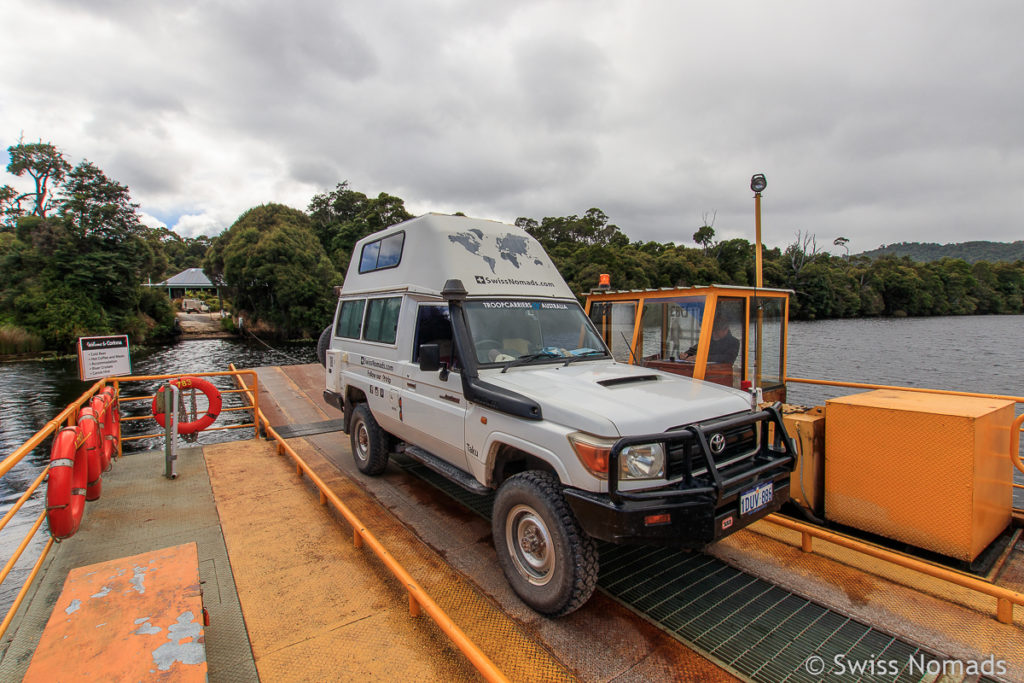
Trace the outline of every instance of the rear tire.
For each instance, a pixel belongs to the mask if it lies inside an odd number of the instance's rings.
[[[353,413],[350,431],[351,450],[358,469],[363,473],[370,476],[377,476],[385,471],[389,459],[388,446],[389,441],[387,433],[379,426],[367,405],[363,403],[357,406]]]
[[[513,589],[525,603],[541,614],[554,617],[566,615],[581,607],[591,596],[596,586],[598,573],[598,555],[595,542],[582,531],[562,493],[558,478],[549,472],[527,471],[511,477],[501,485],[495,499],[492,518],[492,531],[499,564]]]

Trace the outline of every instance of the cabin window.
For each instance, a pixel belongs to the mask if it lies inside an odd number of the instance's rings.
[[[418,309],[416,331],[416,339],[413,349],[413,363],[419,363],[419,349],[422,344],[438,344],[440,353],[440,360],[451,368],[454,364],[453,335],[448,305],[423,305]]]
[[[705,295],[695,296],[645,299],[639,341],[640,354],[644,360],[680,360],[688,351],[695,353],[700,336],[700,332],[706,301]]]
[[[637,304],[635,300],[625,302],[596,302],[591,305],[590,317],[607,345],[610,349],[615,360],[627,363],[631,362],[632,355],[630,349],[635,323]]]
[[[744,347],[746,299],[738,297],[719,297],[717,303],[709,347],[707,367],[705,375],[706,380],[738,388],[743,375],[743,367],[744,355],[740,352]]]
[[[401,304],[401,297],[389,297],[391,298],[372,299],[368,300],[363,340],[390,344],[394,344],[396,340],[399,315]]]
[[[404,245],[404,230],[387,236],[364,245],[361,252],[359,270],[359,274],[395,267],[400,264]]]
[[[358,339],[360,335],[365,304],[365,300],[361,299],[357,300],[350,300],[342,302],[336,326],[335,336],[345,338]]]
[[[783,371],[785,299],[759,297],[751,299],[751,308],[748,337],[751,366],[748,370],[748,377],[755,385],[767,389],[783,385]],[[761,362],[759,367],[756,361],[756,351],[759,341],[761,349]],[[757,315],[760,306],[760,316]]]

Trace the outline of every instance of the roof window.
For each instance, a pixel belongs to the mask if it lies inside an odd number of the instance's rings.
[[[395,267],[399,265],[402,256],[405,232],[401,231],[365,244],[362,249],[360,257],[359,274]]]

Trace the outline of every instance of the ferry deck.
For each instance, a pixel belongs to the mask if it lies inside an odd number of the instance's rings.
[[[395,457],[382,477],[367,478],[357,472],[336,410],[323,402],[323,368],[315,365],[258,368],[259,407],[280,442],[261,437],[189,448],[179,454],[177,479],[165,478],[162,451],[121,457],[104,477],[103,497],[89,504],[79,533],[52,549],[3,638],[0,680],[42,680],[70,665],[67,649],[47,646],[45,633],[68,611],[60,599],[71,570],[194,542],[203,604],[210,616],[201,636],[206,655],[198,667],[210,681],[437,680],[727,681],[732,680],[1024,681],[1024,609],[1001,606],[989,595],[816,538],[812,550],[801,532],[766,519],[710,547],[706,553],[602,544],[599,590],[582,609],[562,619],[543,618],[518,601],[496,565],[490,532],[489,499],[463,492],[412,460]],[[985,580],[1015,595],[1024,592],[1024,545],[1016,535]],[[129,638],[90,664],[93,680],[118,680],[131,670],[133,643]],[[378,542],[413,581],[396,577],[371,546]],[[164,671],[151,670],[153,678],[174,674],[187,681],[185,662]],[[978,672],[961,665],[988,661],[1003,666]],[[444,613],[431,619],[420,591]],[[356,528],[335,501],[360,520]]]

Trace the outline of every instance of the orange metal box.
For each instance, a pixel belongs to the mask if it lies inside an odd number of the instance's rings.
[[[878,390],[830,400],[826,402],[825,513],[830,520],[965,561],[972,561],[1010,524],[1012,503],[1012,467],[1009,457],[1009,430],[1014,417],[1014,402],[1007,400],[891,390]]]
[[[798,461],[790,479],[790,497],[797,503],[819,515],[822,514],[824,498],[824,456],[825,422],[823,408],[819,406],[802,412],[788,412],[783,408],[783,422],[789,435],[795,443],[798,453]]]

